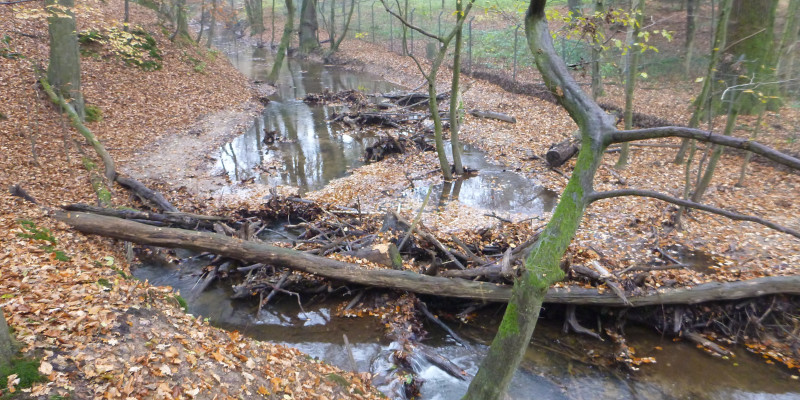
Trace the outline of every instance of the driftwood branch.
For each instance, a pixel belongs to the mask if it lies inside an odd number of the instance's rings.
[[[428,276],[408,271],[384,270],[366,270],[356,265],[292,250],[215,234],[172,228],[157,227],[117,218],[77,212],[55,211],[51,216],[79,231],[143,244],[210,252],[246,262],[271,264],[309,273],[336,280],[374,287],[381,287],[439,296],[480,300],[488,302],[507,302],[511,294],[511,286],[449,278]],[[677,289],[653,290],[627,298],[633,307],[667,304],[693,304],[711,301],[731,300],[775,294],[800,295],[800,276],[775,276],[736,282],[718,282]],[[625,307],[624,302],[616,294],[575,287],[549,289],[545,298],[546,303]]]
[[[670,203],[685,207],[692,208],[723,216],[736,221],[745,221],[757,223],[778,231],[784,233],[800,238],[800,231],[777,224],[758,217],[738,213],[726,210],[716,207],[674,197],[663,194],[655,191],[631,189],[616,190],[590,193],[588,201],[592,202],[603,199],[627,196],[633,196],[655,198]]]
[[[709,131],[684,127],[671,126],[669,127],[663,127],[633,130],[623,131],[616,131],[606,134],[605,139],[605,144],[622,143],[640,140],[671,137],[678,137],[694,139],[701,141],[744,150],[757,154],[776,162],[787,166],[794,169],[800,169],[800,159],[796,158],[754,141],[729,136],[714,134]]]

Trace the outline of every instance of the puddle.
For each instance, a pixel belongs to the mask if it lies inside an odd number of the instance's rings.
[[[714,273],[717,269],[718,261],[711,255],[701,251],[696,251],[680,245],[672,245],[664,248],[664,251],[678,263],[686,265],[688,268],[701,273]]]
[[[537,184],[535,180],[526,178],[518,173],[506,170],[501,166],[488,162],[485,153],[469,145],[463,145],[462,154],[462,162],[465,167],[478,170],[477,175],[471,175],[452,181],[434,185],[431,194],[430,204],[437,204],[442,207],[448,200],[457,201],[461,203],[489,213],[493,212],[512,213],[529,216],[536,216],[552,211],[558,200],[558,193]],[[413,190],[413,195],[420,200],[424,199],[427,194],[428,188],[423,182],[417,181]],[[452,161],[451,147],[449,141],[446,145],[448,159]]]

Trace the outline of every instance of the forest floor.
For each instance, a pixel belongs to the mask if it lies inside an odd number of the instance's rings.
[[[25,355],[39,358],[44,381],[27,389],[15,388],[14,378],[3,382],[3,393],[25,398],[196,398],[200,399],[283,398],[377,398],[367,376],[345,372],[314,360],[292,348],[261,342],[209,326],[208,322],[185,313],[178,298],[170,288],[155,287],[131,278],[129,261],[119,242],[77,233],[47,217],[48,210],[70,203],[94,203],[96,198],[81,157],[95,158],[92,151],[38,88],[36,69],[45,70],[48,57],[47,24],[35,15],[34,2],[12,6],[0,6],[0,31],[10,39],[0,47],[0,186],[0,305]],[[184,135],[219,140],[233,131],[215,133],[201,129],[223,119],[228,127],[250,119],[259,108],[255,90],[225,57],[192,45],[171,42],[152,11],[131,4],[131,23],[151,33],[161,54],[161,69],[149,73],[122,61],[102,46],[96,53],[82,57],[82,87],[87,103],[100,108],[103,120],[87,124],[125,171],[141,156],[139,152],[160,139]],[[123,2],[114,0],[79,8],[79,31],[119,29]],[[203,211],[209,205],[184,201],[187,188],[164,186],[168,198],[187,211]],[[38,206],[8,194],[11,185],[20,185],[39,202]],[[112,197],[115,207],[134,206],[126,191],[114,187]],[[193,174],[193,165],[178,164]]]

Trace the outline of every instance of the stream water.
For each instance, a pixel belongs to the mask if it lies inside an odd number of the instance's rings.
[[[643,329],[629,328],[626,337],[639,356],[655,356],[658,362],[631,376],[615,370],[591,366],[578,360],[595,349],[604,349],[610,354],[610,345],[588,338],[560,335],[560,323],[542,321],[513,381],[509,396],[514,399],[538,398],[549,399],[800,399],[800,384],[780,368],[764,364],[761,359],[737,348],[735,359],[725,360],[709,356],[687,344],[673,341]],[[361,164],[362,150],[375,138],[368,133],[360,136],[339,133],[324,121],[332,110],[326,106],[310,107],[297,99],[326,88],[333,91],[356,88],[374,92],[392,90],[393,86],[374,77],[342,71],[317,64],[289,59],[272,102],[248,131],[221,149],[217,167],[236,181],[251,179],[264,184],[285,184],[297,186],[303,192],[317,189]],[[168,285],[181,292],[188,302],[188,312],[207,318],[218,327],[238,331],[257,339],[286,344],[345,369],[352,368],[343,344],[343,333],[349,338],[358,370],[379,373],[388,369],[392,344],[385,340],[380,322],[372,318],[341,318],[333,315],[332,309],[346,299],[334,299],[304,307],[303,313],[294,297],[280,296],[259,313],[255,300],[230,300],[231,293],[229,282],[214,284],[202,293],[192,294],[198,278],[197,271],[203,260],[182,263],[180,269],[144,265],[135,270],[136,277],[156,285]],[[434,197],[455,199],[476,208],[538,215],[552,208],[557,198],[556,194],[519,175],[487,162],[485,156],[475,149],[466,147],[465,164],[482,171],[479,176],[434,188]],[[435,326],[426,326],[431,335],[423,342],[473,375],[496,330],[501,313],[497,307],[488,307],[478,317],[479,322],[454,327],[455,331],[472,344],[473,349],[465,349]],[[469,383],[452,377],[421,359],[413,362],[419,376],[425,380],[422,390],[423,399],[460,399]],[[265,79],[272,61],[267,51],[230,41],[217,44],[244,74],[254,79]],[[277,131],[285,139],[276,145],[266,146],[263,141],[265,131]],[[258,169],[270,157],[278,157],[282,166],[276,172]],[[377,382],[380,389],[389,391],[391,386]]]

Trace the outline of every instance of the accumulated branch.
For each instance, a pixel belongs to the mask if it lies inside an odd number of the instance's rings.
[[[796,158],[754,141],[729,136],[714,134],[709,131],[684,127],[671,126],[669,127],[664,127],[612,132],[606,134],[605,139],[606,145],[614,143],[622,143],[640,140],[671,137],[679,137],[693,139],[701,141],[744,150],[749,151],[762,156],[766,158],[794,169],[800,169],[800,159]]]
[[[590,202],[605,199],[627,196],[633,196],[655,198],[670,203],[689,208],[692,208],[723,216],[736,221],[745,221],[757,223],[778,231],[784,233],[800,238],[800,231],[777,224],[758,217],[742,214],[703,204],[666,195],[655,191],[631,189],[616,190],[590,193],[589,198]]]
[[[387,288],[438,296],[480,300],[488,302],[507,302],[512,294],[509,286],[451,278],[428,276],[409,271],[363,269],[357,265],[256,242],[209,233],[158,227],[112,217],[76,212],[55,211],[51,216],[79,231],[144,244],[173,248],[183,248],[199,251],[206,251],[250,263],[264,263],[288,268],[321,276],[327,278],[366,286]],[[716,282],[678,289],[650,290],[639,295],[627,297],[632,307],[668,304],[693,304],[711,301],[732,300],[774,294],[800,295],[800,276],[775,276],[736,282]],[[616,294],[577,287],[549,288],[544,302],[567,304],[623,307],[625,303]]]

